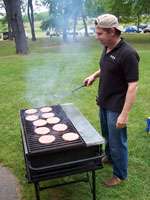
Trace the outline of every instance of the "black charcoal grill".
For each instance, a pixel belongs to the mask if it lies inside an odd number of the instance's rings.
[[[51,133],[50,134],[55,136],[56,140],[50,144],[43,144],[39,143],[38,138],[41,136],[33,132],[35,128],[32,122],[25,120],[26,115],[25,110],[20,110],[22,139],[27,175],[28,183],[34,183],[35,187],[36,197],[37,200],[41,200],[40,199],[39,191],[54,187],[60,186],[73,183],[82,182],[89,182],[89,177],[88,172],[92,171],[92,188],[93,200],[96,200],[95,170],[103,168],[101,161],[101,159],[103,156],[102,145],[105,141],[103,139],[85,118],[75,106],[71,103],[54,106],[49,106],[52,108],[52,112],[61,119],[60,123],[65,123],[68,127],[67,131],[61,132],[57,132],[52,129],[52,125],[46,125],[46,127],[50,128]],[[81,179],[75,181],[65,182],[61,184],[44,187],[40,187],[40,182],[46,180],[77,174],[83,173],[86,172],[86,178]],[[62,135],[68,132],[74,132],[79,134],[79,139],[71,142],[67,142],[62,139]],[[40,112],[40,108],[35,108],[39,111],[35,114],[42,120],[42,113]]]

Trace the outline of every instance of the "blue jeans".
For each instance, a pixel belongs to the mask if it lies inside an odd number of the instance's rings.
[[[127,129],[126,127],[121,129],[116,129],[116,125],[117,119],[120,114],[121,113],[115,112],[113,112],[107,109],[100,108],[99,113],[100,118],[102,135],[105,139],[105,152],[106,156],[113,165],[113,174],[121,179],[123,179],[127,178],[128,158],[127,138]]]

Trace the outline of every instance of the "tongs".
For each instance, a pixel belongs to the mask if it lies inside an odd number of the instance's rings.
[[[76,91],[88,85],[86,84],[81,85],[80,87],[76,88],[70,92],[66,94],[56,94],[55,96],[59,98],[63,98],[64,97],[69,96]]]

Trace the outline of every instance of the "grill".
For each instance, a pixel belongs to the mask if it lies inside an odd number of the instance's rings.
[[[29,183],[34,183],[35,187],[36,197],[37,200],[40,200],[40,196],[39,192],[46,189],[79,182],[90,182],[88,173],[91,172],[92,174],[92,188],[93,200],[97,199],[96,198],[95,171],[95,170],[103,168],[101,161],[101,159],[103,156],[102,145],[105,141],[103,139],[86,119],[72,103],[59,105],[50,106],[55,116],[61,119],[60,123],[65,123],[68,127],[66,131],[60,132],[55,131],[52,129],[53,125],[46,124],[46,127],[50,129],[50,135],[54,135],[56,139],[53,143],[49,144],[41,144],[38,140],[41,135],[36,134],[34,131],[36,127],[33,124],[33,122],[28,121],[25,119],[28,114],[26,114],[25,110],[20,110],[21,126],[21,132],[24,155],[26,167],[26,176]],[[40,187],[40,182],[46,180],[63,177],[82,173],[86,173],[86,178],[81,179],[74,181],[66,182],[56,185],[52,185],[45,187]],[[70,142],[67,142],[62,139],[62,135],[68,132],[73,132],[78,134],[79,136],[78,140]],[[40,110],[42,108],[36,108],[38,112],[34,114],[37,115],[39,119],[42,119],[42,114]]]

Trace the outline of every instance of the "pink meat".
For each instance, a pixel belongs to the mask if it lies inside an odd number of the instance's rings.
[[[59,132],[64,131],[68,128],[67,125],[63,124],[58,124],[53,126],[53,130],[58,131]]]
[[[39,110],[42,112],[48,112],[52,111],[52,108],[50,107],[44,107]]]
[[[27,114],[33,114],[37,112],[37,109],[29,109],[24,112]]]
[[[40,126],[44,126],[48,123],[46,122],[48,121],[44,120],[39,119],[41,120],[37,120],[33,122],[33,125],[38,127]]]
[[[42,136],[39,138],[39,142],[43,144],[49,144],[55,141],[55,136],[51,135],[44,135],[46,136]]]
[[[38,119],[38,116],[36,115],[30,115],[25,118],[27,121],[34,121]]]
[[[64,139],[62,140],[69,141],[74,141],[78,139],[79,137],[80,136],[76,133],[70,132],[71,133],[67,133],[63,134],[62,138]]]
[[[60,122],[60,118],[56,117],[52,117],[47,119],[48,124],[55,124],[59,122]]]
[[[41,128],[36,128],[34,132],[38,134],[42,134],[41,135],[50,133],[50,129],[46,127],[39,127]]]
[[[44,119],[54,117],[55,114],[51,112],[50,113],[46,113],[42,114],[42,118],[46,118]]]

